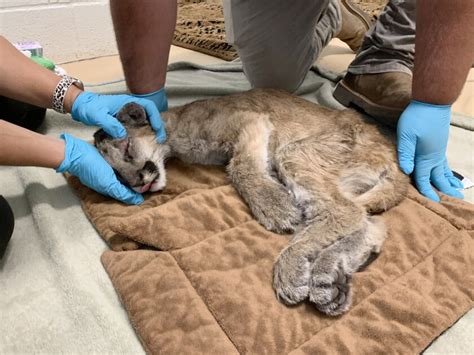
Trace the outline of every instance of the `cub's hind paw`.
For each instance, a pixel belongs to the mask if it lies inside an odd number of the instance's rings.
[[[302,301],[308,297],[309,289],[309,282],[311,269],[312,265],[309,259],[301,254],[291,246],[288,246],[280,255],[274,265],[273,270],[273,285],[277,299],[288,305],[293,305]]]
[[[336,267],[329,267],[322,262],[322,260],[316,260],[310,281],[309,300],[315,304],[319,311],[332,316],[340,315],[348,310],[351,304],[352,299],[351,284],[351,275],[345,272],[340,262]]]

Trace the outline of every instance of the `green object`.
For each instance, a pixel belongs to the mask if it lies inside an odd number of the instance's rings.
[[[55,68],[55,63],[43,57],[36,56],[32,55],[30,58],[37,63],[42,66],[50,70],[54,70]]]

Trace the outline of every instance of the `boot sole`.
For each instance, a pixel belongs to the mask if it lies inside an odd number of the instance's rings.
[[[403,110],[396,109],[375,103],[363,95],[353,90],[345,84],[345,83],[342,79],[337,86],[333,94],[334,97],[343,105],[347,107],[356,107],[364,111],[365,113],[383,123],[393,127],[397,125],[398,120],[403,111]]]

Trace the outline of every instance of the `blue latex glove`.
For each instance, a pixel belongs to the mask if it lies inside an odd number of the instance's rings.
[[[437,202],[441,200],[432,188],[431,183],[439,190],[444,193],[461,199],[465,196],[456,189],[464,187],[462,182],[454,176],[448,165],[446,157],[446,150],[449,133],[451,110],[451,105],[434,105],[412,100],[401,116],[397,126],[399,164],[402,171],[407,174],[414,172],[414,179],[417,187],[421,194]]]
[[[78,177],[83,184],[102,194],[107,195],[128,204],[141,204],[144,200],[142,196],[123,185],[119,182],[113,170],[110,166],[95,148],[91,145],[81,140],[67,134],[62,134],[61,137],[65,142],[65,157],[63,161],[56,171],[60,173],[67,172]]]
[[[143,106],[149,118],[152,127],[156,133],[157,140],[162,144],[166,139],[166,134],[164,125],[160,117],[160,113],[155,105],[152,101],[146,99],[134,97],[130,95],[101,95],[89,92],[82,92],[76,99],[73,105],[71,112],[73,119],[88,125],[98,126],[102,128],[110,135],[115,138],[123,138],[127,135],[124,126],[114,117],[126,103],[134,102]]]
[[[164,112],[168,110],[168,102],[166,94],[164,88],[160,89],[160,90],[146,94],[132,94],[132,96],[139,98],[147,99],[153,101],[160,112]]]

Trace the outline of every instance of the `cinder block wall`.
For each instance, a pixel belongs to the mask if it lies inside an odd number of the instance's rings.
[[[0,34],[12,42],[17,41],[35,40],[40,42],[44,49],[44,55],[58,63],[107,55],[116,54],[117,50],[109,8],[109,0],[0,0]]]

